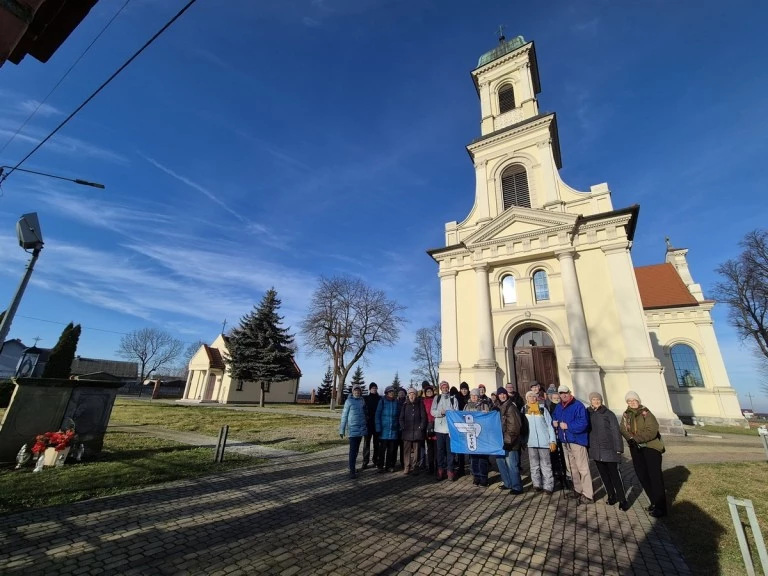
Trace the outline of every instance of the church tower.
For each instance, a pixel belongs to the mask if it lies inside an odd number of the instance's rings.
[[[625,392],[634,388],[657,415],[675,421],[659,361],[654,357],[630,254],[639,207],[614,210],[607,184],[594,185],[585,193],[564,184],[558,172],[562,165],[556,114],[541,111],[538,99],[541,89],[535,46],[520,36],[507,40],[502,36],[497,46],[482,55],[471,75],[480,101],[480,135],[467,146],[476,176],[474,205],[466,219],[445,224],[445,246],[428,252],[439,265],[441,292],[442,359],[439,376],[454,384],[464,381],[492,388],[511,382],[523,395],[534,380],[546,387],[567,384],[579,398],[586,399],[591,391],[601,392],[611,409],[623,409]]]

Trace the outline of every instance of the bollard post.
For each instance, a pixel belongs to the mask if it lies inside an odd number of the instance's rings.
[[[223,462],[229,426],[225,425],[221,427],[215,452],[214,457],[214,462],[219,463]]]

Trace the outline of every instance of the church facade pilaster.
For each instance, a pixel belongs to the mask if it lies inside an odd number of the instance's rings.
[[[574,394],[584,398],[589,392],[602,390],[599,372],[599,367],[593,358],[589,338],[584,310],[574,260],[575,250],[569,249],[555,252],[561,268],[561,279],[563,290],[568,328],[572,353],[572,358],[568,368],[571,373],[574,386]]]
[[[666,418],[674,417],[663,374],[663,369],[658,359],[654,356],[631,260],[628,242],[622,242],[600,247],[605,255],[625,351],[624,368],[629,389],[636,391],[647,404],[654,407],[654,413],[658,416]]]
[[[441,328],[442,354],[439,369],[440,379],[457,382],[460,374],[460,365],[458,361],[457,301],[456,296],[456,271],[448,270],[441,270],[439,274],[441,290]]]

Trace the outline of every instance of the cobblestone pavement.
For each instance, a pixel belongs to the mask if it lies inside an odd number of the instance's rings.
[[[663,525],[642,510],[647,501],[632,488],[632,508],[627,514],[602,502],[577,506],[557,492],[552,496],[530,492],[514,497],[494,484],[485,489],[472,486],[471,477],[440,484],[425,475],[410,477],[399,472],[380,474],[370,469],[359,473],[357,481],[346,478],[344,447],[314,454],[284,457],[259,466],[207,478],[177,482],[116,496],[0,517],[0,573],[4,575],[189,574],[231,575],[238,574],[400,574],[439,575],[496,574],[600,575],[605,574],[670,575],[690,573]],[[626,481],[634,481],[628,463],[624,468]]]

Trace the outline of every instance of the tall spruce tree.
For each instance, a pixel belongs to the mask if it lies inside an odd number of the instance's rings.
[[[399,389],[402,385],[399,376],[399,372],[396,372],[396,373],[393,380],[391,385],[395,388],[395,392],[397,396],[397,394]]]
[[[281,326],[283,318],[278,313],[281,303],[273,287],[265,295],[258,307],[241,319],[239,326],[232,331],[228,347],[228,362],[230,375],[234,381],[250,381],[260,383],[260,405],[264,406],[266,392],[270,383],[282,381],[295,377],[295,368],[292,361],[294,340],[288,329]]]
[[[60,378],[64,379],[69,378],[71,371],[71,366],[75,356],[78,343],[81,332],[81,326],[70,323],[63,330],[57,343],[52,350],[41,377],[46,378]]]
[[[358,365],[355,370],[352,376],[350,389],[349,393],[351,394],[351,388],[355,386],[355,385],[359,385],[364,393],[366,392],[365,380],[364,378],[363,371],[360,365]]]
[[[316,391],[316,402],[320,404],[329,404],[332,398],[333,384],[333,376],[331,367],[329,366],[325,374],[321,384]]]

